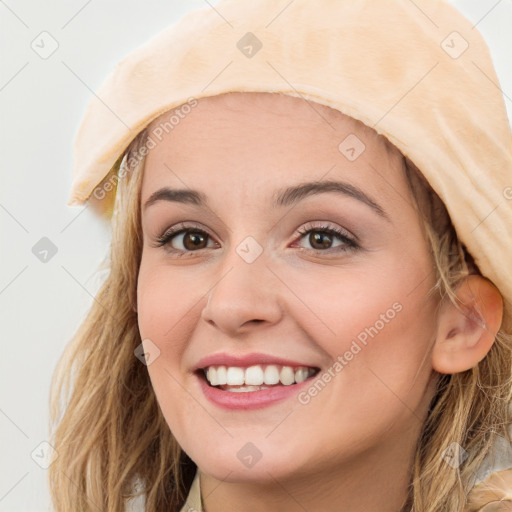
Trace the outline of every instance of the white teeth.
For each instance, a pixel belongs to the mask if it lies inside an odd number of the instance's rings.
[[[245,371],[245,385],[254,385],[259,386],[264,383],[264,374],[262,368],[259,366],[250,366]]]
[[[218,385],[217,382],[217,374],[216,370],[212,367],[209,367],[207,370],[206,377],[212,386],[214,386]]]
[[[227,384],[230,385],[243,385],[244,383],[244,370],[243,368],[235,367],[228,367],[227,370]]]
[[[216,376],[217,384],[215,385],[223,385],[227,384],[227,372],[226,367],[222,366],[216,368]]]
[[[299,368],[299,369],[295,371],[295,380],[298,384],[299,383],[307,379],[310,375],[310,374],[307,368]]]
[[[263,386],[262,388],[280,383],[283,385],[289,385],[302,382],[315,373],[314,368],[302,367],[293,368],[289,366],[265,365],[254,365],[246,368],[219,366],[211,366],[207,368],[206,377],[212,386],[239,386],[246,385],[244,390],[248,391],[257,390],[249,387],[253,386]]]
[[[286,385],[290,385],[294,383],[295,381],[294,369],[288,366],[283,366],[280,373],[280,380],[282,384]]]
[[[278,367],[275,365],[268,365],[265,369],[264,376],[264,383],[270,385],[279,384],[280,374]]]
[[[262,385],[263,386],[249,386],[231,387],[227,389],[223,389],[226,391],[238,393],[250,392],[254,391],[258,391],[262,389],[266,389],[270,386],[266,386]]]

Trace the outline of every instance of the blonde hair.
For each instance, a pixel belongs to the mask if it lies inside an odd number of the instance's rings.
[[[125,509],[128,499],[143,495],[146,511],[176,512],[182,507],[194,476],[196,465],[181,449],[166,423],[156,399],[146,367],[133,353],[141,342],[135,310],[138,272],[142,251],[140,197],[145,158],[134,158],[147,140],[145,129],[134,140],[112,172],[125,171],[117,183],[115,211],[112,221],[112,241],[110,255],[102,264],[109,272],[87,315],[56,366],[51,391],[51,443],[59,455],[49,469],[49,485],[56,512],[118,512]],[[511,318],[505,318],[489,354],[474,368],[462,373],[440,376],[423,431],[418,441],[409,494],[403,512],[438,512],[442,510],[462,512],[477,469],[498,434],[507,436],[506,426],[510,423],[508,407],[512,389]],[[433,292],[456,303],[455,288],[469,274],[478,270],[457,237],[444,205],[411,161],[404,157],[404,170],[430,246],[437,273],[437,283]],[[443,454],[451,443],[457,443],[468,452],[468,458],[455,469],[445,462]]]
[[[467,501],[467,496],[474,484],[478,469],[499,434],[510,442],[508,427],[511,421],[509,405],[512,398],[512,344],[511,319],[505,315],[491,350],[478,365],[467,371],[450,375],[441,375],[438,380],[436,393],[430,405],[429,413],[417,446],[410,494],[407,506],[414,512],[432,512],[443,510],[456,512],[463,511]],[[455,290],[468,275],[481,273],[463,244],[459,240],[443,203],[413,162],[404,157],[404,167],[409,186],[430,247],[437,274],[437,281],[432,291],[438,293],[441,300],[447,299],[457,306],[461,306]],[[467,452],[467,458],[460,466],[454,467],[446,462],[444,455],[449,448],[457,445]]]

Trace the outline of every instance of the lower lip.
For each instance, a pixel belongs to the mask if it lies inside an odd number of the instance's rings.
[[[225,391],[209,385],[207,381],[196,374],[196,377],[199,381],[202,390],[204,394],[212,403],[226,409],[233,410],[249,410],[262,408],[291,397],[295,396],[304,388],[310,385],[312,381],[318,374],[312,376],[300,383],[289,385],[282,385],[268,388],[256,391],[242,392],[233,392]]]

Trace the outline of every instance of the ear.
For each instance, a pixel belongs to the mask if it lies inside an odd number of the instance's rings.
[[[469,275],[456,290],[457,302],[457,307],[447,298],[441,306],[438,319],[437,335],[432,354],[432,363],[433,369],[442,374],[450,374],[462,372],[474,367],[486,356],[493,344],[497,333],[501,325],[503,313],[503,300],[499,291],[490,281],[480,275]]]

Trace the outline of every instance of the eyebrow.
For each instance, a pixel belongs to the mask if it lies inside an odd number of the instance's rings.
[[[363,203],[369,207],[380,216],[390,222],[390,218],[383,208],[372,198],[359,188],[354,185],[344,182],[328,180],[328,181],[305,182],[297,185],[278,190],[274,195],[273,207],[284,207],[294,205],[306,198],[315,195],[323,193],[334,192],[357,200]],[[192,204],[203,207],[207,205],[207,197],[202,193],[198,191],[190,189],[172,189],[168,187],[163,187],[152,194],[144,204],[143,210],[159,201],[165,201]]]

